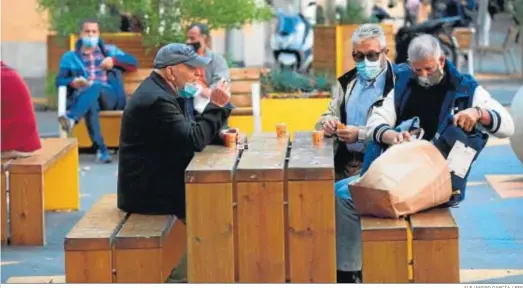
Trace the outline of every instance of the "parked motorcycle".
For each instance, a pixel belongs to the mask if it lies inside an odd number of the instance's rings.
[[[396,44],[396,64],[407,62],[408,58],[407,51],[408,51],[408,47],[413,38],[414,38],[420,34],[429,34],[435,36],[440,42],[441,47],[446,57],[456,65],[459,67],[457,62],[459,61],[459,46],[456,39],[452,34],[453,28],[460,24],[463,19],[460,17],[450,17],[434,20],[429,20],[417,25],[400,28],[395,38]]]
[[[277,21],[275,32],[271,38],[271,47],[277,64],[280,68],[287,69],[291,69],[303,73],[308,73],[312,65],[313,57],[313,39],[314,39],[312,26],[310,20],[300,13],[286,13],[282,10],[279,10],[276,15]],[[311,2],[308,8],[316,9],[316,2]]]

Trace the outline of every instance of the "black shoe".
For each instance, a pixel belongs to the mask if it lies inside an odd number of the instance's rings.
[[[337,283],[363,283],[362,280],[362,275],[361,271],[343,271],[337,270]]]

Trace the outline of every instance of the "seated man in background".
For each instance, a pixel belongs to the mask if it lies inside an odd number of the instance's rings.
[[[222,56],[212,51],[208,46],[210,39],[209,29],[207,25],[200,23],[194,23],[188,26],[186,44],[192,47],[198,55],[206,57],[210,59],[210,63],[204,68],[199,68],[199,77],[198,82],[201,86],[200,95],[204,98],[208,98],[213,88],[222,81],[224,81],[228,84],[231,82],[228,64]],[[223,137],[224,133],[230,133],[239,132],[234,128],[229,128],[226,122],[220,133],[221,137]],[[194,109],[191,102],[187,107],[189,109]],[[227,92],[230,93],[229,85],[225,85]],[[232,110],[234,108],[230,102],[229,104]],[[200,98],[196,98],[196,102],[198,102]]]
[[[197,55],[192,48],[184,44],[175,43],[164,46],[158,52],[154,61],[154,71],[144,81],[131,98],[123,113],[120,141],[118,175],[118,207],[125,212],[147,214],[173,214],[184,221],[186,215],[185,200],[185,170],[196,152],[202,151],[211,142],[224,144],[222,140],[218,137],[218,133],[225,123],[231,112],[229,105],[230,96],[226,90],[223,82],[218,84],[211,91],[209,97],[194,107],[198,113],[194,115],[186,109],[188,103],[192,103],[198,92],[196,84],[200,77],[199,70],[209,64],[211,59]],[[180,270],[185,270],[185,263],[180,263]],[[183,271],[178,279],[185,278]]]
[[[212,89],[221,80],[225,80],[226,82],[230,82],[230,77],[228,65],[224,58],[210,49],[207,45],[209,38],[209,29],[205,24],[195,23],[189,26],[187,34],[187,39],[186,44],[192,47],[197,54],[211,59],[209,65],[203,68],[199,68],[200,72],[199,81],[204,87],[201,92],[204,97],[209,97]]]
[[[1,67],[1,141],[1,149],[2,159],[10,159],[22,157],[29,157],[35,151],[41,148],[41,144],[38,132],[35,114],[30,93],[28,88],[21,76],[12,68],[0,61]]]
[[[101,132],[99,117],[99,110],[122,110],[127,102],[122,77],[122,71],[136,71],[137,62],[134,56],[126,54],[113,45],[105,45],[99,38],[100,32],[98,23],[94,20],[85,20],[81,27],[80,39],[75,43],[75,50],[66,52],[62,57],[60,64],[60,69],[56,79],[56,86],[67,86],[67,114],[59,116],[60,125],[65,132],[70,134],[74,126],[84,116],[90,137],[97,149],[97,160],[103,163],[110,163],[112,158],[105,145]]]
[[[361,230],[359,218],[355,212],[351,203],[347,204],[344,200],[348,198],[348,183],[359,174],[366,146],[364,142],[366,138],[365,126],[370,109],[379,102],[392,90],[394,82],[394,74],[393,67],[387,56],[387,49],[384,31],[378,24],[364,24],[357,29],[352,36],[353,50],[352,55],[357,67],[338,78],[336,91],[329,104],[328,111],[323,113],[316,126],[317,130],[323,129],[326,137],[334,137],[336,184],[336,223],[337,277],[338,283],[362,283],[361,268],[361,234],[351,232],[357,229]],[[345,124],[343,128],[337,128],[338,124]]]

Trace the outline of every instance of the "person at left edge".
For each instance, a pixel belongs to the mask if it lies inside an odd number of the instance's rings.
[[[96,20],[88,19],[83,22],[81,26],[80,39],[76,42],[74,50],[66,52],[61,58],[59,71],[56,80],[56,86],[67,86],[67,111],[65,115],[59,115],[60,128],[70,135],[74,125],[84,118],[91,139],[97,149],[97,161],[104,163],[110,163],[112,159],[104,142],[101,132],[99,117],[99,110],[122,110],[127,102],[122,77],[122,72],[135,71],[137,66],[137,61],[135,57],[125,53],[114,45],[104,44],[100,37],[99,25]]]

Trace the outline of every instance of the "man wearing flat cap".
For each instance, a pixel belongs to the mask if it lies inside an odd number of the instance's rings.
[[[154,61],[154,70],[136,90],[123,112],[120,141],[118,175],[118,207],[125,212],[144,214],[173,214],[181,219],[185,219],[185,195],[184,172],[195,152],[202,151],[206,145],[220,141],[219,132],[226,122],[231,110],[229,105],[230,95],[226,92],[225,83],[218,84],[211,92],[209,97],[195,98],[199,93],[196,83],[199,78],[200,69],[209,63],[210,59],[196,54],[192,48],[184,44],[175,43],[164,46],[158,52]],[[189,115],[193,112],[187,109],[189,101],[195,103],[194,109],[198,112],[192,120]]]

